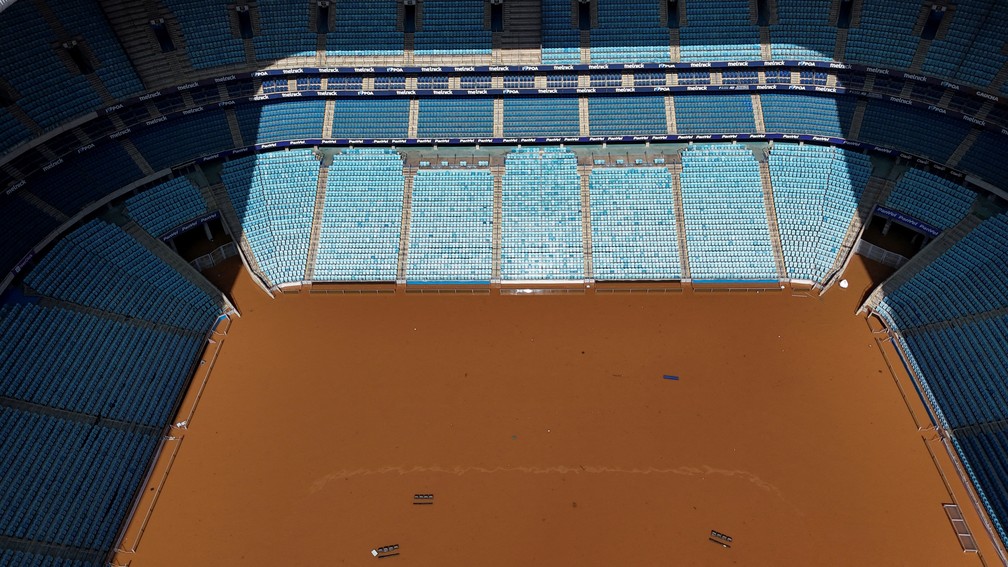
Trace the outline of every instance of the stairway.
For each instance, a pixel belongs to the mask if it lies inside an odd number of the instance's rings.
[[[238,120],[234,109],[229,107],[225,109],[224,113],[228,123],[234,147],[239,148],[244,147],[245,145]]]
[[[330,139],[332,136],[334,115],[336,100],[326,100],[324,110],[324,117],[322,127],[322,139]]]
[[[590,31],[582,30],[580,33],[580,49],[581,63],[590,63]]]
[[[502,202],[503,198],[502,181],[505,169],[504,165],[492,165],[491,169],[493,176],[493,214],[492,253],[492,264],[491,281],[492,285],[499,285],[501,281],[502,245]]]
[[[266,292],[272,296],[270,290],[274,285],[265,274],[259,265],[245,234],[241,222],[227,193],[227,188],[219,182],[205,188],[201,187],[201,193],[208,192],[212,195],[212,199],[221,215],[222,222],[230,235],[238,245],[243,262]]]
[[[867,105],[867,101],[863,99],[859,99],[857,103],[852,117],[851,124],[846,137],[848,139],[854,140],[858,139],[860,135],[860,131],[864,118],[865,112]]]
[[[402,204],[399,244],[396,281],[397,285],[405,285],[406,281],[408,264],[408,249],[411,223],[412,209],[412,194],[414,179],[417,167],[404,164],[402,171],[404,179],[404,190]]]
[[[579,124],[579,135],[583,137],[590,136],[589,106],[587,97],[582,96],[578,98]]]
[[[760,45],[761,57],[764,61],[768,61],[772,60],[772,55],[770,31],[768,27],[759,27],[760,39]]]
[[[943,254],[981,223],[981,219],[974,214],[969,214],[953,227],[945,231],[912,258],[891,276],[879,285],[869,296],[859,310],[869,309],[876,309],[884,297],[907,282],[933,261]]]
[[[592,165],[579,165],[580,184],[581,192],[581,217],[584,266],[584,279],[588,282],[594,282],[594,278],[592,248],[592,239],[590,193],[590,174],[592,169]]]
[[[57,308],[87,314],[99,318],[111,320],[121,324],[190,337],[199,337],[203,335],[192,330],[129,316],[70,301],[63,299],[53,298],[26,287],[26,295],[39,297],[39,305],[46,307]],[[215,291],[214,297],[221,295],[219,291]]]
[[[762,193],[768,226],[768,230],[773,251],[775,266],[779,279],[783,280],[788,278],[779,229],[770,173],[768,163],[765,158],[758,160],[761,183],[763,189]]]
[[[836,43],[833,56],[834,61],[844,61],[846,57],[846,46],[849,30],[846,28],[837,28]]]
[[[542,32],[541,0],[508,0],[503,5],[503,17],[504,33],[495,34],[500,36],[501,61],[495,58],[494,63],[500,63],[506,61],[510,64],[528,64],[533,65],[541,63],[541,53],[540,48]]]
[[[980,134],[981,130],[974,127],[969,132],[950,157],[946,162],[949,167],[956,167],[959,162],[962,158],[971,148]]]
[[[677,121],[675,112],[674,97],[672,96],[665,96],[664,98],[665,114],[668,134],[677,134]]]
[[[754,118],[756,133],[765,133],[766,131],[764,118],[760,95],[753,93],[751,96]]]
[[[683,281],[687,282],[691,280],[691,276],[688,255],[688,244],[686,234],[686,227],[684,209],[682,200],[681,179],[682,169],[681,156],[677,154],[671,160],[667,168],[672,176],[672,186],[676,223],[676,230],[681,271]]]
[[[503,99],[499,97],[493,99],[493,137],[500,138],[504,137],[504,124]]]
[[[328,166],[323,162],[320,166],[313,212],[313,219],[311,227],[310,241],[303,281],[312,281],[314,278],[314,273],[317,259],[324,209],[325,194],[327,185],[328,173]]]
[[[143,173],[145,177],[154,173],[153,169],[132,142],[131,140],[124,138],[120,140],[121,145]]]
[[[1005,63],[991,81],[990,86],[987,90],[998,93],[1008,80],[1008,62]]]
[[[920,71],[926,58],[929,49],[932,42],[932,40],[927,40],[921,39],[919,42],[908,71],[912,73],[916,73]]]
[[[146,88],[151,89],[166,85],[173,81],[174,71],[160,48],[149,27],[150,16],[141,2],[124,2],[117,0],[97,0],[99,5],[124,52],[130,60],[131,65]]]
[[[57,220],[62,224],[68,221],[70,217],[65,214],[36,195],[28,190],[23,190],[15,194],[21,198],[44,212],[49,216]]]
[[[192,266],[168,247],[165,243],[149,234],[133,221],[131,220],[122,226],[123,230],[129,234],[153,253],[209,296],[217,300],[224,306],[226,312],[236,312],[235,308],[224,294]]]
[[[407,137],[416,139],[418,136],[418,126],[419,104],[419,100],[415,98],[409,100],[408,130]]]

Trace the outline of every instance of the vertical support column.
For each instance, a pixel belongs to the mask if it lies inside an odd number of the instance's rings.
[[[592,246],[591,209],[590,194],[590,174],[593,166],[587,164],[582,164],[578,166],[580,178],[581,194],[581,216],[582,238],[584,265],[584,277],[586,284],[590,285],[594,283]]]

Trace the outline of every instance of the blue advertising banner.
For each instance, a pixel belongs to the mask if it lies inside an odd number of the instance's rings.
[[[939,229],[903,213],[877,204],[874,213],[877,215],[891,220],[934,238],[940,235],[942,231]]]

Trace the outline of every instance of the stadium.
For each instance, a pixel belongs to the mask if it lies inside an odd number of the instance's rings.
[[[0,210],[4,244],[0,249],[0,566],[321,565],[403,562],[420,565],[1008,565],[1008,101],[1008,1],[985,0],[0,0]]]

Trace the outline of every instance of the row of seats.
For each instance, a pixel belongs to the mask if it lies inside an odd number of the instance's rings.
[[[475,98],[457,99],[437,98],[435,99],[420,99],[419,104],[417,130],[417,135],[422,138],[445,137],[491,137],[493,133],[493,100],[489,98]]]
[[[109,550],[114,546],[117,532],[129,510],[135,492],[158,445],[160,435],[125,430],[84,421],[75,421],[0,405],[0,430],[4,431],[5,443],[0,444],[0,464],[4,471],[4,481],[0,487],[0,536],[84,550]],[[102,557],[79,563],[35,556],[31,554],[6,551],[2,555],[20,562],[3,565],[103,565]]]
[[[581,62],[580,43],[580,33],[573,24],[572,5],[569,0],[541,0],[542,20],[541,59],[543,64],[576,64]]]
[[[667,133],[665,102],[663,97],[593,97],[588,99],[589,128],[592,135],[662,135]]]
[[[129,215],[151,235],[160,236],[208,212],[208,208],[199,191],[186,177],[177,177],[145,190],[126,201],[126,207]]]
[[[848,97],[826,97],[793,93],[795,94],[759,94],[763,113],[763,117],[766,130],[770,132],[808,134],[847,138],[855,106],[855,99]]]
[[[896,328],[905,329],[998,309],[1008,306],[1008,291],[1002,283],[1008,279],[1008,214],[1001,214],[984,221],[899,288],[890,291],[879,306],[879,310]]]
[[[750,0],[720,0],[716,2],[686,2],[686,24],[680,28],[680,57],[682,62],[690,62],[719,60],[728,61],[761,60],[759,29],[752,22],[750,15]]]
[[[235,111],[245,144],[259,144],[280,140],[315,139],[322,138],[325,109],[325,100],[298,100],[272,104],[256,105],[244,105],[237,107]]]
[[[305,274],[319,169],[319,162],[308,149],[254,155],[226,162],[220,174],[247,239],[253,250],[264,276],[274,284],[302,281]]]
[[[352,0],[339,0],[330,4],[335,10],[333,33],[327,35],[326,40],[327,54],[331,56],[377,57],[402,56],[404,49],[404,34],[398,23],[398,0],[370,0],[363,2]]]
[[[590,56],[593,63],[649,62],[654,61],[668,61],[670,57],[670,39],[668,26],[661,26],[660,3],[652,0],[597,0],[597,26],[592,29],[590,35]]]
[[[1002,540],[1008,540],[1008,533],[1003,519],[1008,518],[1008,491],[1001,489],[1008,477],[1008,435],[1002,430],[987,428],[959,434],[952,440],[966,466],[968,472]]]
[[[821,282],[837,260],[840,248],[856,210],[871,171],[870,157],[832,147],[801,145],[777,144],[771,151],[768,162],[772,184],[781,245],[788,278]]]
[[[387,149],[348,149],[335,156],[329,168],[319,236],[318,253],[314,273],[315,281],[392,281],[396,279],[404,188],[403,161],[397,152]]]
[[[411,204],[411,215],[406,274],[407,282],[420,283],[449,282],[490,282],[492,273],[493,207],[493,176],[489,169],[419,169],[414,176]]]
[[[831,8],[836,4],[834,0],[776,0],[777,21],[769,26],[772,59],[777,60],[787,59],[832,61],[837,42],[837,29],[830,21]]]
[[[751,94],[728,94],[714,96],[704,95],[684,95],[675,97],[674,102],[678,134],[727,133],[755,132],[755,121]]]
[[[220,305],[119,227],[100,220],[93,220],[63,237],[26,277],[25,282],[34,291],[46,296],[134,318],[176,327],[200,334],[208,331],[208,325],[221,311]]]
[[[778,276],[775,265],[763,197],[763,192],[758,165],[751,151],[743,145],[694,145],[682,153],[682,198],[690,272],[693,280],[776,280]]]
[[[959,184],[922,170],[910,169],[897,181],[885,204],[887,206],[940,229],[947,229],[953,227],[969,213],[976,199],[976,194]]]
[[[414,50],[417,55],[489,55],[491,51],[491,32],[484,27],[484,3],[467,0],[435,0],[423,2],[421,23],[414,36]]]
[[[595,280],[676,280],[682,277],[678,246],[672,174],[665,167],[637,167],[615,168],[595,167],[589,177],[592,243],[592,262]]]
[[[933,112],[922,111],[902,104],[881,100],[872,100],[867,104],[858,139],[883,146],[902,149],[911,153],[942,163],[946,162],[970,131],[970,125],[965,121]]]

